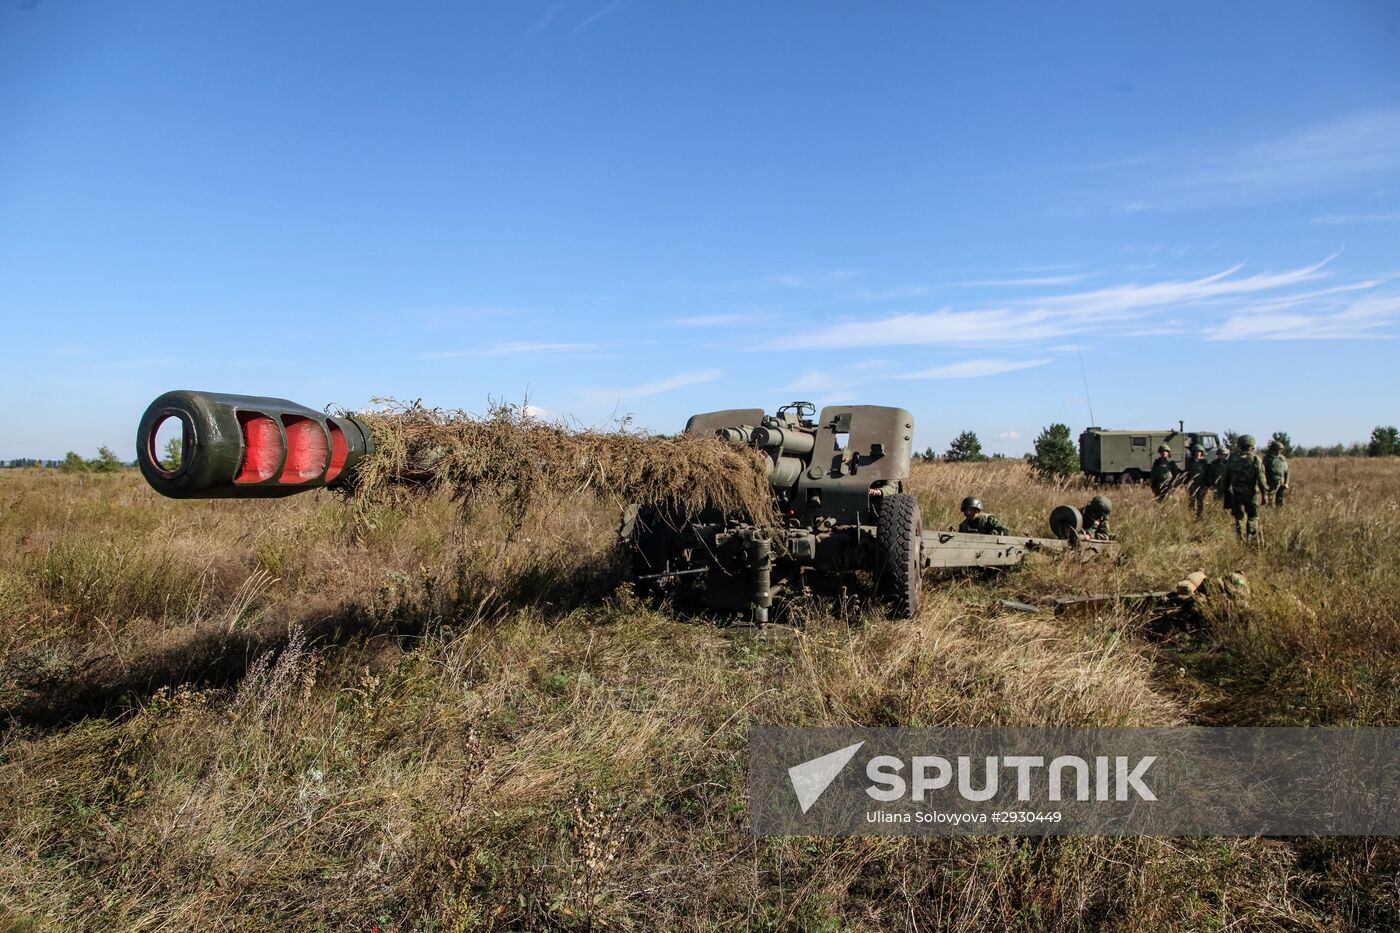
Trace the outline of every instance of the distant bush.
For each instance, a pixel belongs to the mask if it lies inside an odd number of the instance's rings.
[[[1042,479],[1049,481],[1066,479],[1078,472],[1080,466],[1076,449],[1072,440],[1069,427],[1061,423],[1055,423],[1043,429],[1034,442],[1035,453],[1030,459],[1032,467]]]
[[[982,446],[975,432],[969,431],[964,431],[955,438],[945,454],[945,460],[953,462],[981,461],[987,459],[982,450]]]
[[[1400,433],[1395,426],[1378,426],[1373,430],[1367,450],[1368,455],[1374,457],[1400,455]]]
[[[99,447],[97,458],[89,462],[88,466],[95,472],[104,473],[115,473],[123,469],[124,464],[111,449],[104,445]]]

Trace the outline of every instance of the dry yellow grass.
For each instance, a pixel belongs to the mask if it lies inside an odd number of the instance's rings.
[[[1400,854],[1388,840],[757,839],[748,834],[744,790],[747,723],[953,725],[957,724],[1398,723],[1400,463],[1351,460],[1295,463],[1296,497],[1284,513],[1266,512],[1263,550],[1237,545],[1223,511],[1198,525],[1180,498],[1159,505],[1141,488],[1112,491],[1124,560],[1087,564],[1038,558],[1014,572],[927,580],[922,614],[896,622],[857,605],[800,604],[795,628],[754,631],[639,603],[619,583],[611,545],[617,514],[595,500],[545,501],[521,527],[481,502],[463,521],[447,496],[350,509],[325,492],[274,502],[169,502],[132,476],[67,476],[37,471],[0,472],[0,699],[10,719],[0,750],[0,919],[17,929],[579,929],[1075,930],[1390,929],[1398,923]],[[1038,486],[1020,463],[917,466],[913,479],[929,528],[953,522],[961,496],[975,492],[1014,529],[1040,532],[1050,505],[1087,499],[1090,489]],[[1199,614],[1168,623],[1126,608],[1082,621],[1002,610],[999,599],[1163,588],[1194,568],[1247,575],[1248,594],[1208,596]]]

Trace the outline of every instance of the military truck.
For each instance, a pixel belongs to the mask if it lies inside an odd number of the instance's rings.
[[[1176,429],[1106,429],[1098,427],[1088,427],[1079,436],[1079,455],[1082,472],[1096,481],[1114,483],[1137,483],[1149,476],[1159,446],[1165,445],[1171,449],[1173,459],[1182,464],[1187,457],[1187,448],[1200,446],[1205,450],[1209,460],[1220,443],[1219,436],[1213,432],[1186,432],[1182,421]]]

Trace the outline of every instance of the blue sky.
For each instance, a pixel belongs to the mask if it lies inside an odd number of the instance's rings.
[[[136,419],[152,397],[174,386],[284,396],[315,407],[392,396],[481,411],[493,396],[596,424],[626,413],[653,430],[676,430],[692,411],[808,400],[900,404],[915,412],[918,444],[943,448],[960,429],[976,429],[989,450],[1018,454],[1048,422],[1107,425],[1289,430],[1298,443],[1364,440],[1373,425],[1400,420],[1400,5],[1393,3],[668,3],[616,0],[483,4],[0,0],[0,312],[7,351],[0,372],[0,458],[113,448],[130,458]]]

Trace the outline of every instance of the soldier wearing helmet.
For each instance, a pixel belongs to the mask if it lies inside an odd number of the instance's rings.
[[[1269,495],[1266,470],[1262,461],[1255,451],[1255,442],[1252,435],[1245,434],[1238,437],[1235,455],[1230,458],[1223,479],[1223,485],[1228,495],[1231,511],[1235,521],[1237,537],[1249,543],[1259,543],[1258,509],[1261,501],[1266,501]]]
[[[968,496],[961,502],[961,511],[965,517],[958,527],[958,531],[964,533],[992,535],[1010,535],[1009,531],[993,514],[983,511],[983,504],[980,498],[973,496]]]
[[[1269,493],[1264,501],[1277,507],[1283,507],[1289,487],[1289,470],[1281,442],[1275,439],[1270,441],[1266,454],[1263,459]]]
[[[1191,505],[1198,519],[1203,517],[1206,494],[1212,485],[1210,473],[1211,465],[1206,460],[1204,447],[1198,446],[1192,448],[1192,454],[1185,467],[1188,483],[1188,490]]]
[[[1158,447],[1158,457],[1153,463],[1150,477],[1151,487],[1155,497],[1159,500],[1163,499],[1173,486],[1176,479],[1183,471],[1181,466],[1172,459],[1170,447],[1164,444]]]
[[[1111,502],[1106,496],[1095,495],[1082,511],[1083,526],[1082,533],[1087,537],[1106,540],[1109,536],[1109,517],[1112,507]]]
[[[1218,489],[1230,454],[1228,447],[1222,445],[1216,448],[1216,458],[1209,465],[1208,478],[1211,486]]]

